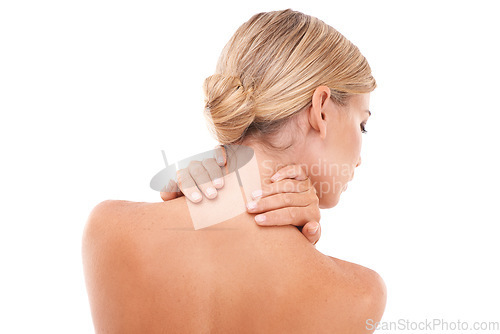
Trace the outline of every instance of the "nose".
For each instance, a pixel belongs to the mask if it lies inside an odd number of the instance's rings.
[[[361,163],[361,157],[359,157],[358,162],[356,166],[357,167],[359,167]]]

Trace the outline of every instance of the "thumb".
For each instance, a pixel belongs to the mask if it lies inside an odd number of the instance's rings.
[[[163,201],[168,201],[174,199],[183,195],[182,193],[174,192],[160,192],[160,195]]]
[[[171,200],[184,195],[182,193],[179,189],[176,182],[172,180],[169,180],[169,183],[167,187],[164,187],[160,193],[161,198],[165,201]]]
[[[317,243],[320,237],[321,231],[320,225],[319,223],[314,221],[310,221],[303,226],[302,232],[307,239],[314,245]]]

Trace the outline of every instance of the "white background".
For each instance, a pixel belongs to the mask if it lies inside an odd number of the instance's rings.
[[[322,211],[322,237],[316,247],[324,253],[373,268],[385,279],[389,299],[383,321],[439,319],[446,321],[500,321],[499,221],[499,138],[500,108],[498,102],[500,70],[499,23],[496,2],[394,1],[254,1],[215,3],[131,1],[3,1],[0,6],[0,143],[1,147],[0,310],[0,333],[89,333],[93,330],[81,267],[81,235],[88,213],[98,202],[108,199],[155,202],[160,196],[149,188],[150,178],[163,167],[162,148],[172,162],[213,147],[216,143],[210,136],[203,117],[202,81],[213,73],[219,53],[236,28],[257,12],[290,8],[318,17],[335,28],[358,46],[368,60],[378,84],[371,98],[372,116],[364,136],[361,165],[337,208]]]

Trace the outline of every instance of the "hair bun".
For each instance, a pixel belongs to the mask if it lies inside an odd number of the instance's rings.
[[[223,144],[228,144],[237,142],[244,136],[245,132],[255,118],[252,99],[253,91],[251,89],[245,89],[239,77],[233,76],[227,76],[220,74],[215,74],[205,79],[203,87],[205,96],[205,108],[207,119],[212,126],[212,129],[218,141]]]
[[[276,146],[271,142],[283,142],[280,136],[274,139],[274,134],[285,131],[284,126],[312,102],[312,96],[319,86],[329,86],[332,100],[342,106],[346,106],[351,95],[371,92],[377,86],[368,63],[357,47],[336,30],[319,19],[290,9],[280,11],[264,12],[256,14],[238,28],[221,52],[214,75],[207,78],[204,83],[205,103],[205,113],[210,129],[221,144],[240,144],[247,135],[274,149],[282,144]],[[293,131],[288,131],[293,136]]]

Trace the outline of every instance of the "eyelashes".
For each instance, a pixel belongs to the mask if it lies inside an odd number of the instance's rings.
[[[361,126],[361,132],[363,133],[367,133],[367,131],[365,127],[366,125],[365,123],[361,123],[360,128]]]

